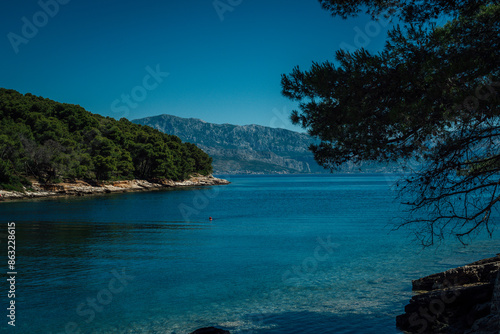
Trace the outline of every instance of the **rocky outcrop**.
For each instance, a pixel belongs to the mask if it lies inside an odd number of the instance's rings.
[[[405,314],[401,315],[396,318],[397,327],[408,333],[454,333],[500,334],[500,254],[495,257],[478,261],[462,267],[451,269],[441,273],[431,275],[411,282],[416,293],[405,308]]]
[[[202,328],[195,331],[189,334],[230,334],[230,332],[228,331],[213,327],[205,327],[207,328]]]
[[[230,184],[227,180],[216,178],[212,176],[206,176],[196,175],[187,180],[182,181],[162,180],[153,180],[149,181],[143,180],[133,180],[117,181],[98,183],[92,183],[81,181],[77,181],[70,183],[48,184],[40,184],[34,181],[31,189],[21,192],[0,190],[0,200],[8,200],[38,198],[60,196],[80,196],[97,194],[151,190],[155,190],[165,188],[190,187],[220,185]]]

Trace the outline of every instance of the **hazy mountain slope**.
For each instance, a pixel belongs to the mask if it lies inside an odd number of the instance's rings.
[[[194,143],[213,157],[214,173],[311,173],[326,172],[314,161],[312,153],[307,148],[314,142],[312,138],[305,134],[283,129],[271,128],[258,125],[239,126],[228,124],[214,124],[191,118],[187,119],[169,115],[160,115],[136,120],[132,122],[139,124],[147,125],[166,133],[178,136],[184,141]]]

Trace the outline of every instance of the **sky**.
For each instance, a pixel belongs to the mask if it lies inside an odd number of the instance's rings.
[[[92,112],[118,119],[124,117],[130,120],[163,114],[169,114],[189,118],[198,118],[211,123],[254,124],[303,131],[300,127],[291,124],[289,117],[292,110],[297,109],[297,104],[281,95],[281,75],[290,73],[296,65],[307,71],[313,62],[333,61],[336,50],[343,48],[351,49],[363,46],[370,50],[379,50],[383,45],[389,25],[386,21],[377,22],[364,15],[346,20],[332,16],[322,8],[317,0],[203,0],[165,1],[143,0],[139,1],[117,0],[17,0],[5,2],[0,17],[0,86],[66,103],[77,104]]]

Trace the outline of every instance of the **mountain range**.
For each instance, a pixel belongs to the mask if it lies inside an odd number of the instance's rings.
[[[272,128],[259,125],[249,125],[241,126],[229,124],[218,124],[210,123],[194,118],[184,118],[166,114],[134,120],[133,123],[150,126],[165,133],[178,136],[184,141],[195,144],[207,153],[213,158],[214,174],[252,174],[325,173],[326,171],[315,162],[313,155],[307,148],[316,141],[306,134],[279,128]]]
[[[195,144],[213,158],[213,168],[215,174],[283,174],[306,173],[328,173],[329,171],[318,165],[309,149],[310,145],[319,142],[307,134],[284,129],[267,127],[259,125],[247,125],[243,126],[228,124],[216,124],[193,118],[184,118],[166,114],[134,120],[131,122],[149,126],[168,134],[178,136],[182,141]],[[394,172],[399,170],[397,166],[373,162],[365,162],[358,165],[348,163],[340,168],[339,172],[349,173],[356,172]]]

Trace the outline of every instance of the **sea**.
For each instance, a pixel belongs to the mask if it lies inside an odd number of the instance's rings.
[[[201,327],[215,326],[236,334],[399,333],[395,325],[395,317],[402,313],[412,295],[411,283],[414,279],[496,255],[500,251],[498,235],[480,235],[467,247],[450,238],[440,245],[424,249],[408,229],[394,229],[405,215],[394,185],[399,176],[383,174],[333,174],[329,175],[274,175],[222,176],[232,184],[220,186],[76,197],[69,197],[0,203],[0,245],[7,254],[8,223],[15,223],[15,266],[9,268],[6,255],[0,265],[3,281],[1,297],[1,331],[7,333],[142,333],[187,334]],[[9,298],[10,280],[9,269],[15,269],[15,297]],[[8,307],[15,301],[15,327],[10,322]]]

